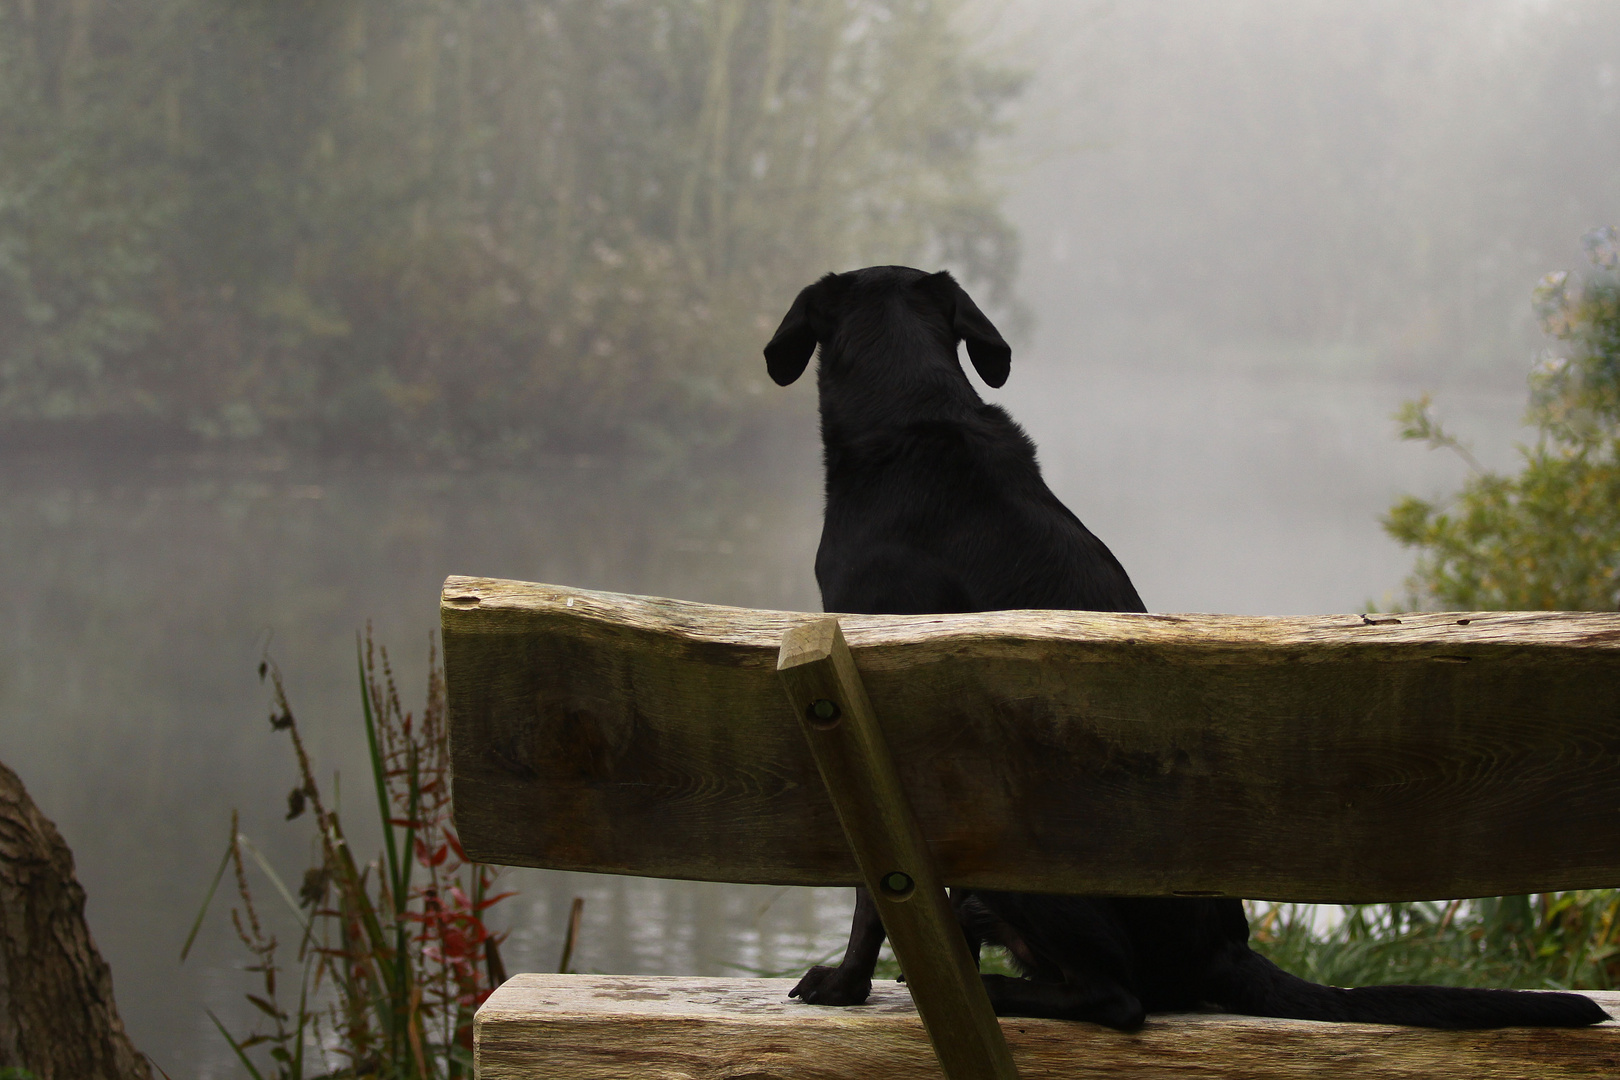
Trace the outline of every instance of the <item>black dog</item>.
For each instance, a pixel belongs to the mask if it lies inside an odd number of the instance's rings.
[[[826,479],[825,523],[815,567],[826,611],[923,614],[1026,608],[1145,611],[1125,571],[1106,547],[1045,487],[1031,441],[1003,410],[979,399],[957,361],[958,340],[985,382],[1000,387],[1009,374],[1010,348],[952,276],[901,267],[877,267],[825,277],[801,291],[765,352],[772,379],[785,386],[800,376],[820,343],[818,381]],[[1336,989],[1292,977],[1249,948],[1247,919],[1239,899],[1077,897],[957,889],[951,896],[975,955],[984,940],[1004,946],[1027,978],[982,976],[997,1014],[1093,1021],[1126,1031],[1140,1027],[1147,1012],[1186,1010],[1204,1003],[1251,1015],[1457,1028],[1587,1025],[1609,1019],[1589,998],[1569,994],[1400,986]],[[865,1002],[885,930],[868,892],[860,889],[848,950],[838,967],[813,967],[791,992],[810,1004],[851,1005]]]

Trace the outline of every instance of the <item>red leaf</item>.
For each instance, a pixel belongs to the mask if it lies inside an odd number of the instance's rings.
[[[273,1019],[279,1020],[284,1019],[284,1014],[269,1002],[262,998],[252,994],[245,994],[246,998],[259,1009]]]
[[[490,896],[486,896],[484,900],[475,906],[475,910],[482,911],[507,898],[517,895],[517,890],[510,890]]]
[[[449,853],[446,845],[441,844],[435,849],[429,849],[426,842],[422,837],[417,837],[416,842],[416,853],[418,861],[425,867],[438,867],[444,863]]]
[[[458,957],[466,955],[470,951],[470,946],[464,934],[453,928],[446,928],[442,936],[445,951],[449,956]]]

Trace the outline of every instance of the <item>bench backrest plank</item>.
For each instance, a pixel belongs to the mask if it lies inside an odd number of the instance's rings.
[[[1124,895],[1203,894],[1349,902],[1499,894],[1620,884],[1620,615],[1561,613],[1426,614],[1370,623],[1360,616],[1297,618],[1028,611],[945,616],[842,616],[840,621],[922,827],[947,883],[994,888]],[[603,872],[774,884],[855,884],[859,874],[774,669],[783,631],[811,617],[489,579],[448,579],[442,605],[458,827],[468,854],[483,861]]]

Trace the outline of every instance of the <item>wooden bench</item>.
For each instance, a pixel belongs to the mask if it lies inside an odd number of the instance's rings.
[[[778,885],[870,885],[909,982],[877,988],[868,1006],[833,1010],[787,1000],[790,981],[590,976],[517,976],[480,1010],[475,1037],[480,1077],[846,1077],[879,1075],[1020,1076],[1620,1076],[1620,1024],[1575,1031],[1443,1032],[1210,1015],[1155,1017],[1134,1037],[1081,1024],[991,1017],[940,884],[1081,894],[1238,896],[1289,901],[1374,902],[1549,891],[1620,884],[1620,614],[1496,613],[1292,618],[1031,611],[939,616],[824,616],[739,609],[490,579],[450,577],[441,598],[458,828],[468,855],[480,861],[587,871]]]

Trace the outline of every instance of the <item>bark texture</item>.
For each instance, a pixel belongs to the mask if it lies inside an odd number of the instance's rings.
[[[23,1067],[43,1080],[151,1080],[151,1069],[129,1040],[115,1008],[110,970],[96,949],[84,919],[85,893],[75,878],[72,855],[53,824],[41,814],[15,773],[0,763],[0,1066]]]

